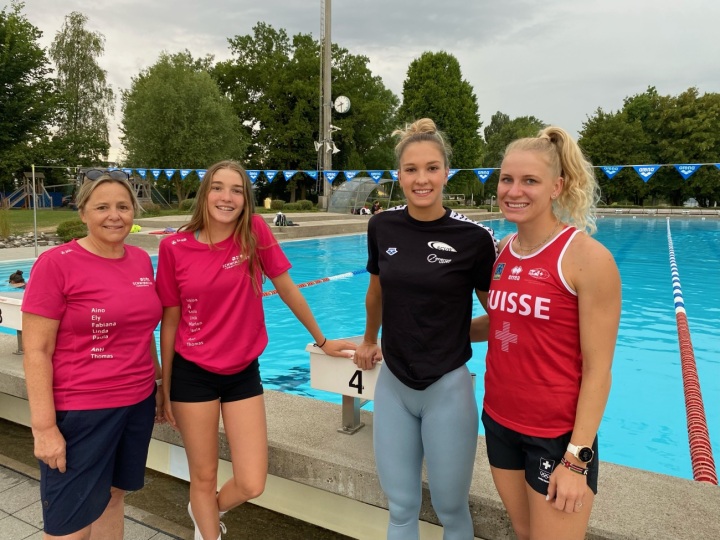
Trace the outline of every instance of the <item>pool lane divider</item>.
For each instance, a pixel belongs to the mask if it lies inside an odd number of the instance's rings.
[[[366,268],[340,274],[334,276],[326,277],[297,284],[297,288],[304,288],[327,282],[336,280],[345,279],[367,272]],[[265,297],[271,296],[277,294],[278,290],[274,289],[267,291],[263,292],[262,296]]]
[[[667,234],[675,311],[681,361],[681,366],[684,390],[691,461],[694,480],[717,485],[718,481],[709,435],[696,364],[678,269],[675,256],[670,226],[670,219],[667,218]]]

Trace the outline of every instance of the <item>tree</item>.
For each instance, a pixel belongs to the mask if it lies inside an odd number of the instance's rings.
[[[207,70],[213,58],[193,59],[189,51],[173,55],[163,53],[155,64],[132,79],[131,88],[122,93],[122,140],[127,152],[127,162],[134,167],[143,166],[182,169],[204,168],[223,159],[243,160],[249,142],[228,98],[223,95]],[[197,187],[197,177],[193,175],[182,181],[176,172],[171,183],[179,202],[183,200]]]
[[[493,168],[500,167],[506,147],[513,141],[519,138],[535,136],[545,125],[542,121],[533,116],[525,116],[512,119],[507,115],[498,111],[492,117],[490,123],[484,130],[486,144],[485,151],[482,161],[483,166]],[[498,176],[497,172],[489,178],[485,185],[485,193],[495,194],[497,188]]]
[[[107,82],[107,73],[98,65],[97,60],[104,52],[105,37],[100,33],[91,31],[86,28],[88,18],[80,12],[73,12],[66,16],[62,28],[57,34],[50,48],[50,56],[55,63],[57,70],[57,82],[61,103],[57,136],[62,138],[67,149],[66,157],[69,163],[91,165],[100,161],[107,155],[109,148],[109,119],[114,113],[114,94]]]
[[[452,167],[466,169],[478,167],[480,163],[482,148],[482,139],[480,135],[481,122],[479,116],[477,98],[470,83],[463,79],[459,62],[454,56],[446,52],[425,52],[410,64],[403,86],[403,101],[398,113],[399,119],[404,122],[410,122],[424,117],[431,118],[441,130],[446,134],[453,149]],[[466,193],[471,192],[480,187],[476,177],[471,171],[464,171],[454,176],[448,189]]]
[[[213,74],[223,92],[231,97],[237,114],[251,139],[248,161],[249,167],[259,169],[316,170],[318,157],[314,144],[320,140],[319,115],[320,101],[319,94],[320,44],[308,34],[297,34],[291,39],[285,31],[261,22],[254,27],[251,35],[236,36],[229,41],[233,59],[215,65]],[[335,113],[331,123],[341,129],[333,134],[333,141],[340,151],[333,156],[333,169],[353,168],[357,169],[390,168],[392,163],[392,146],[389,136],[393,126],[398,100],[383,84],[381,79],[370,72],[367,57],[350,54],[348,50],[332,45],[332,86],[334,96],[342,94],[349,96],[352,102],[351,111],[342,115]],[[266,187],[280,196],[286,189],[291,192],[290,199],[294,200],[296,187],[301,189],[301,198],[306,198],[306,189],[316,181],[297,173],[287,186],[277,181]]]
[[[48,76],[51,72],[48,60],[38,41],[42,34],[37,28],[30,23],[22,13],[23,4],[13,2],[10,10],[4,7],[0,13],[0,87],[4,88],[0,95],[0,176],[2,188],[6,190],[13,188],[13,176],[27,169],[32,162],[33,149],[45,135],[52,119],[54,103],[53,85]]]

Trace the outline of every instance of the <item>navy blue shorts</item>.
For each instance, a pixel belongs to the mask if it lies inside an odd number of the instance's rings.
[[[149,444],[153,429],[156,403],[154,390],[151,395],[136,405],[108,409],[57,411],[56,416],[57,425],[66,442],[67,469],[64,474],[40,461],[41,479],[40,487],[45,533],[56,536],[67,535],[78,531],[97,521],[109,504],[111,487],[127,491],[139,490],[144,484],[144,476]]]
[[[485,429],[488,460],[491,466],[499,469],[514,470],[524,470],[526,482],[537,492],[543,495],[547,495],[550,475],[559,464],[564,455],[571,438],[572,432],[567,433],[556,438],[547,438],[527,436],[503,426],[494,420],[483,410],[481,418]],[[592,446],[595,453],[594,458],[588,465],[587,484],[596,495],[599,469],[598,452],[598,440],[596,436]]]
[[[219,399],[221,403],[237,401],[264,394],[260,375],[258,359],[253,360],[246,368],[237,373],[224,375],[211,372],[184,358],[176,352],[173,359],[171,376],[170,401],[192,403],[214,401]]]

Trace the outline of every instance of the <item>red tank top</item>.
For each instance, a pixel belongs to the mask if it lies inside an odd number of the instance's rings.
[[[561,268],[562,258],[571,240],[579,231],[572,227],[565,227],[559,235],[537,252],[521,259],[512,249],[513,236],[504,247],[494,265],[488,300],[488,310],[490,321],[485,381],[484,410],[496,421],[506,427],[529,436],[554,438],[573,430],[582,371],[577,296],[564,279]]]

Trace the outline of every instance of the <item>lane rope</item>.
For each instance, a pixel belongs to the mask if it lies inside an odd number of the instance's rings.
[[[334,276],[326,277],[301,283],[296,285],[297,288],[305,288],[319,284],[342,279],[346,279],[363,273],[367,272],[366,268],[340,274]],[[265,297],[271,296],[277,294],[277,289],[267,291],[263,292],[262,296]]]
[[[670,226],[670,219],[667,217],[667,234],[675,311],[681,362],[688,430],[690,453],[694,480],[717,485],[718,481],[706,419],[693,347],[685,308],[685,304],[674,249]]]

